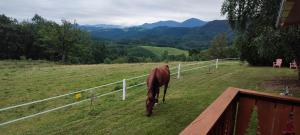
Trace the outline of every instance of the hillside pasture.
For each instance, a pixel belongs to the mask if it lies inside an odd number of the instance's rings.
[[[146,46],[139,46],[150,51],[154,53],[159,56],[162,56],[165,51],[169,52],[168,53],[168,55],[183,55],[188,56],[188,51],[175,48],[169,47],[162,47]]]

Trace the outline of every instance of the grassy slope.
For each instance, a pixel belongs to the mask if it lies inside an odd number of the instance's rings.
[[[168,54],[171,55],[179,55],[183,54],[187,56],[188,56],[188,51],[183,50],[175,48],[167,47],[161,47],[145,46],[141,46],[141,47],[151,51],[157,55],[160,56],[165,52],[163,51],[168,51]]]
[[[215,71],[211,74],[207,74],[207,69],[203,69],[182,73],[182,78],[178,80],[172,79],[169,90],[166,97],[166,104],[159,104],[155,107],[154,116],[149,118],[144,115],[145,97],[146,93],[145,86],[143,86],[128,90],[127,101],[120,101],[121,93],[97,99],[95,106],[95,110],[90,113],[89,103],[85,103],[65,109],[15,123],[4,127],[0,127],[1,134],[177,134],[185,127],[225,90],[229,86],[244,88],[254,89],[271,92],[273,91],[262,89],[259,84],[264,80],[268,80],[278,76],[295,76],[295,72],[288,69],[275,69],[263,67],[262,68],[242,66],[233,63],[230,65],[221,65],[219,70]],[[20,68],[0,69],[1,101],[1,106],[29,100],[30,98],[37,99],[48,96],[66,92],[75,87],[85,88],[98,85],[105,81],[117,80],[126,76],[135,76],[144,73],[156,64],[151,63],[149,64],[131,64],[105,65],[53,66],[36,68],[36,66],[24,68]],[[31,91],[23,90],[22,87],[29,87]],[[69,89],[60,92],[60,87]],[[75,77],[81,75],[84,77]],[[10,112],[17,114],[19,112]],[[85,76],[86,74],[93,76]],[[7,96],[12,97],[8,99]]]

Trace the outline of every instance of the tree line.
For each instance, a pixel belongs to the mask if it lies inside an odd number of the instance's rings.
[[[0,59],[34,59],[32,60],[43,59],[53,61],[60,61],[66,63],[99,63],[103,62],[105,55],[105,45],[101,42],[92,40],[87,32],[80,30],[75,22],[72,23],[62,19],[61,24],[57,24],[56,22],[47,20],[36,14],[30,21],[26,21],[18,22],[16,19],[10,18],[4,15],[0,15]]]

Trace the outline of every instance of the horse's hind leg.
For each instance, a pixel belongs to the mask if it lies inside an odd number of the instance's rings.
[[[167,91],[168,86],[168,82],[166,85],[165,83],[164,89],[163,102],[164,104],[165,100],[165,96]]]
[[[161,90],[158,89],[156,94],[155,103],[158,103],[159,95],[159,91]]]

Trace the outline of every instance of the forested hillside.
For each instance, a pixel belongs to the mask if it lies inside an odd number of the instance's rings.
[[[154,44],[185,49],[207,49],[209,46],[211,40],[218,34],[222,32],[227,34],[229,39],[231,40],[233,36],[233,33],[227,21],[225,20],[216,20],[207,23],[203,26],[199,27],[185,28],[187,27],[158,27],[151,29],[146,29],[142,27],[133,27],[122,29],[108,29],[98,28],[94,27],[94,28],[88,27],[90,28],[83,27],[81,28],[90,32],[92,37],[95,39],[106,39],[113,40],[118,42],[127,43],[132,42],[145,43],[150,43]]]

